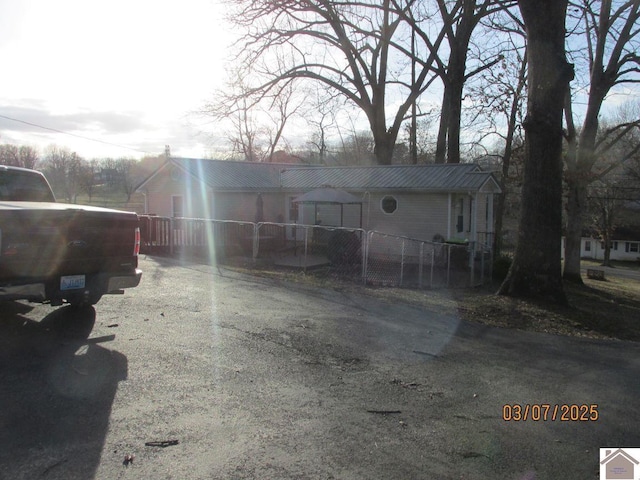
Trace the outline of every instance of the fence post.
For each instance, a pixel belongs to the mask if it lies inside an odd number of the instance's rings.
[[[419,261],[419,288],[422,288],[423,266],[424,243],[425,242],[421,242],[420,246]]]
[[[470,277],[470,287],[474,287],[475,273],[475,242],[469,242],[468,249],[469,249],[469,253]]]
[[[450,279],[451,259],[451,244],[447,244],[447,287],[451,286],[450,285]]]
[[[403,282],[404,266],[405,246],[405,241],[403,238],[402,242],[401,261],[400,281],[400,286],[402,286]]]
[[[253,223],[253,247],[252,252],[253,262],[255,265],[259,251],[259,231],[261,224],[259,223]]]
[[[304,247],[304,257],[303,262],[304,260],[303,272],[305,272],[306,274],[307,264],[308,243],[308,227],[304,227],[305,234]]]
[[[433,288],[434,267],[435,261],[435,245],[431,244],[432,252],[431,264],[430,273],[430,287]]]
[[[174,237],[175,233],[174,228],[174,220],[172,216],[169,220],[169,251],[170,255],[173,255],[174,251]]]
[[[372,231],[368,231],[364,233],[365,238],[366,238],[365,242],[364,263],[363,285],[366,285],[368,277],[368,268],[369,254],[371,239],[373,233]]]
[[[368,238],[368,232],[362,231],[361,234],[361,273],[363,284],[366,283],[367,263],[366,265],[367,257],[367,245],[366,245]]]
[[[485,255],[484,246],[480,249],[481,255],[481,270],[480,285],[484,285],[485,264]]]

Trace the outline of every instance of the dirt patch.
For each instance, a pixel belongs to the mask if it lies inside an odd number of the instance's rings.
[[[396,304],[400,302],[448,314],[458,314],[464,320],[485,325],[570,336],[596,338],[614,338],[622,340],[640,341],[640,281],[611,277],[604,281],[585,279],[582,286],[565,283],[565,289],[569,302],[569,307],[560,307],[539,302],[496,295],[498,284],[471,289],[449,289],[419,290],[403,288],[365,286],[353,281],[346,281],[338,275],[295,272],[287,270],[271,271],[253,269],[247,270],[237,266],[231,268],[262,277],[291,282],[312,287],[332,288],[340,291],[369,295]]]
[[[458,309],[462,317],[468,321],[502,327],[564,335],[595,338],[615,338],[623,340],[640,341],[640,286],[638,282],[613,278],[606,281],[585,280],[584,286],[565,283],[565,289],[569,302],[569,307],[560,307],[542,303],[517,299],[496,295],[489,291],[466,291],[457,294]]]
[[[466,321],[485,325],[570,336],[594,338],[613,338],[623,340],[640,341],[640,281],[608,275],[605,281],[585,278],[583,286],[565,283],[564,288],[569,301],[569,307],[561,307],[534,301],[518,299],[496,295],[498,284],[474,288],[456,289],[417,289],[363,285],[359,279],[359,269],[348,272],[338,272],[325,268],[304,272],[284,268],[274,269],[259,263],[255,265],[248,259],[224,265],[225,269],[282,282],[292,282],[302,287],[331,289],[345,293],[368,295],[395,304],[400,302],[445,314],[456,314]]]

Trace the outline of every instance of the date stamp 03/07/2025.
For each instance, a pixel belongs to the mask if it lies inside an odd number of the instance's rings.
[[[593,422],[598,421],[599,417],[598,404],[504,404],[502,408],[502,419],[505,421],[526,421],[543,422],[550,421],[573,422]]]

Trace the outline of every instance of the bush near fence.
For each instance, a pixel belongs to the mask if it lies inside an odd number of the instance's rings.
[[[140,216],[142,253],[199,256],[223,264],[240,258],[262,268],[270,268],[283,263],[283,259],[296,258],[295,265],[310,273],[325,273],[375,286],[391,286],[421,288],[460,287],[479,285],[491,280],[492,256],[488,246],[473,243],[461,244],[427,241],[372,231],[339,227],[261,222],[257,223],[237,221]]]

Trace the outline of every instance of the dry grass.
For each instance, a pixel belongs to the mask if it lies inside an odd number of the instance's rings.
[[[596,338],[614,338],[625,340],[640,341],[640,282],[610,277],[607,281],[585,280],[585,286],[565,284],[565,289],[569,302],[569,307],[564,307],[494,295],[487,292],[467,292],[458,296],[460,312],[463,318],[469,321],[496,326],[556,334]]]
[[[298,271],[253,269],[236,266],[235,268],[254,275],[316,287],[335,289],[346,293],[350,292],[373,296],[389,303],[403,303],[421,307],[440,314],[458,315],[466,321],[493,326],[562,335],[596,338],[614,338],[622,340],[640,341],[640,282],[611,276],[605,281],[585,279],[585,284],[581,286],[565,283],[565,289],[569,302],[568,308],[544,303],[495,295],[498,285],[475,289],[437,290],[418,290],[383,287],[366,287],[356,282],[345,281],[341,277],[320,271],[305,274]]]

